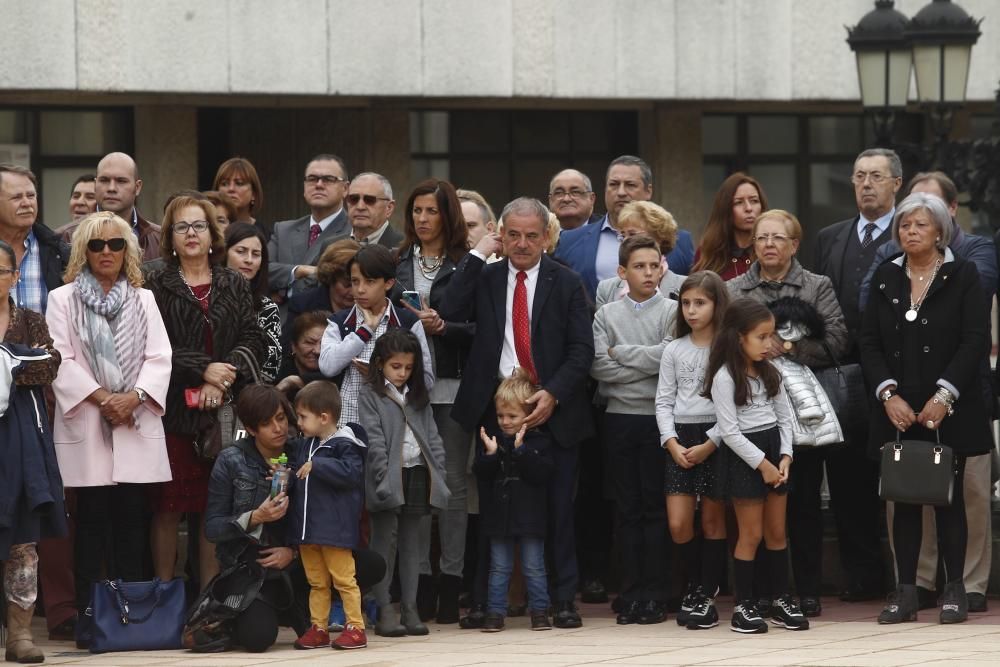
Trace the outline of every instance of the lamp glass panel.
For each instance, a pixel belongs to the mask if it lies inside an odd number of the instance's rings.
[[[913,46],[913,60],[917,84],[918,100],[922,103],[932,103],[941,101],[941,82],[940,78],[941,67],[942,47],[936,44],[918,45]]]
[[[910,49],[897,49],[888,52],[889,63],[888,106],[901,108],[906,106],[909,90],[912,53]]]
[[[855,54],[857,58],[858,74],[863,107],[882,107],[886,103],[885,66],[887,51],[859,51]]]
[[[943,47],[945,61],[944,86],[943,101],[951,103],[965,103],[967,84],[972,46],[968,44],[952,45]]]

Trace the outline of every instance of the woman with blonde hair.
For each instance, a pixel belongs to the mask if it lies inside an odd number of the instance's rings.
[[[171,479],[162,419],[171,368],[171,346],[152,292],[142,289],[141,251],[128,223],[110,211],[88,215],[76,230],[64,279],[66,284],[50,293],[46,317],[55,345],[63,360],[53,386],[56,399],[54,438],[56,453],[65,487],[76,488],[78,529],[74,549],[76,602],[79,620],[85,619],[92,583],[104,578],[142,581],[146,539],[146,485]],[[81,628],[80,643],[86,645],[86,628]]]

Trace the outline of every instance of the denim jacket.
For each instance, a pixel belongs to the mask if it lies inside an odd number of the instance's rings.
[[[258,451],[253,437],[246,437],[224,449],[217,458],[213,468],[209,484],[207,506],[205,514],[205,530],[207,538],[216,545],[216,556],[223,569],[240,561],[257,559],[257,547],[286,546],[286,517],[274,522],[259,525],[248,533],[247,528],[250,512],[260,506],[269,495],[271,483],[266,479],[270,472],[270,467]]]

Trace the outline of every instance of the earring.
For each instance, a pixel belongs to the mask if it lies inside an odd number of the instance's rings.
[[[213,252],[213,250],[210,246],[208,253],[210,256]]]
[[[253,197],[250,202],[250,206],[255,206],[255,200]]]
[[[172,250],[172,254],[175,258],[177,255],[177,254],[176,250]]]
[[[940,242],[942,238],[938,237],[936,238],[936,242]]]

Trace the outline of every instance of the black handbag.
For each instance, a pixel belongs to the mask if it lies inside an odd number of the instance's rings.
[[[247,432],[236,414],[232,393],[227,391],[223,405],[212,415],[205,413],[200,430],[194,441],[195,452],[200,459],[213,461],[223,449],[231,445],[236,441],[247,436]],[[258,363],[248,349],[243,346],[237,346],[231,352],[241,358],[251,375],[250,381],[254,384],[263,384]]]
[[[90,616],[91,630],[90,651],[94,653],[174,649],[181,649],[181,637],[185,616],[185,592],[183,579],[174,579],[168,582],[155,579],[145,582],[102,581],[93,584],[91,606],[87,611]]]
[[[870,400],[866,393],[866,384],[861,365],[856,363],[841,365],[824,341],[823,346],[833,365],[829,367],[815,372],[816,377],[827,394],[834,411],[845,431],[859,428],[867,428],[870,416]]]
[[[935,430],[936,442],[917,440],[902,440],[898,430],[896,440],[885,443],[881,450],[881,465],[879,491],[882,500],[918,505],[951,506],[956,473],[956,462],[952,448],[940,442],[940,433]]]

